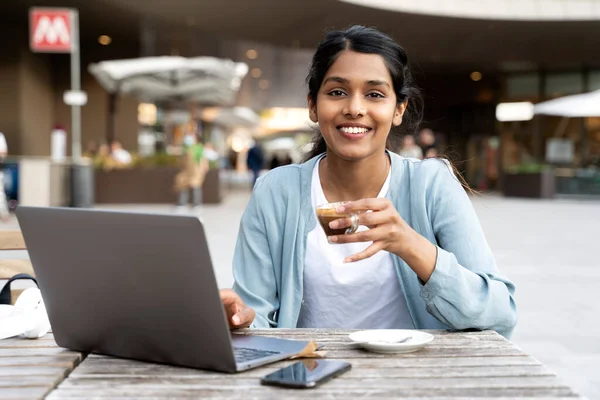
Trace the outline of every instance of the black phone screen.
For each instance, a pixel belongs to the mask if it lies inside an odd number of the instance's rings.
[[[260,379],[262,384],[284,386],[308,388],[313,387],[320,383],[324,382],[350,369],[352,365],[344,361],[330,360],[322,360],[308,359],[296,363],[278,370]]]

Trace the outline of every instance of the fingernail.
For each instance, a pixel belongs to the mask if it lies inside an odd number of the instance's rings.
[[[345,206],[340,206],[335,210],[340,213],[345,211]]]
[[[351,263],[352,261],[352,259],[350,258],[345,258],[344,261],[344,263]]]
[[[338,224],[338,222],[337,221],[333,221],[329,223],[329,227],[333,229],[337,228]]]
[[[237,316],[233,316],[232,320],[235,325],[241,324],[239,323],[241,322],[239,316],[235,315]]]
[[[329,235],[328,240],[330,243],[334,243],[338,241],[338,238],[335,236],[330,236]]]

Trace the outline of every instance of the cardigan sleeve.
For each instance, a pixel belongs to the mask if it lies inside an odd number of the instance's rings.
[[[262,328],[277,327],[276,313],[279,309],[279,301],[277,293],[276,279],[265,225],[265,217],[261,206],[265,204],[264,200],[270,193],[263,185],[264,181],[261,177],[258,181],[241,220],[233,261],[233,268],[234,282],[233,289],[242,299],[246,305],[253,308],[257,314],[251,328]]]
[[[495,330],[506,337],[510,337],[517,321],[517,307],[514,297],[515,285],[500,273],[491,250],[486,240],[480,223],[468,196],[456,177],[445,162],[435,162],[436,170],[430,195],[433,196],[431,215],[433,230],[438,243],[438,253],[434,271],[427,283],[422,286],[420,294],[426,304],[427,311],[446,325],[460,330],[470,328]]]

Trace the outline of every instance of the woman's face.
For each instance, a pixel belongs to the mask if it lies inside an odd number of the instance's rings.
[[[398,104],[391,77],[383,58],[375,54],[365,54],[352,51],[343,51],[327,72],[319,89],[316,105],[309,98],[310,117],[313,122],[318,122],[320,130],[331,152],[342,159],[349,161],[357,161],[384,151],[391,127],[400,125],[407,102]]]

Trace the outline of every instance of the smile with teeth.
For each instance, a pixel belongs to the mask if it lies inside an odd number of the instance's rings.
[[[340,127],[339,130],[345,133],[350,134],[362,134],[367,132],[370,131],[370,128],[352,127]]]

